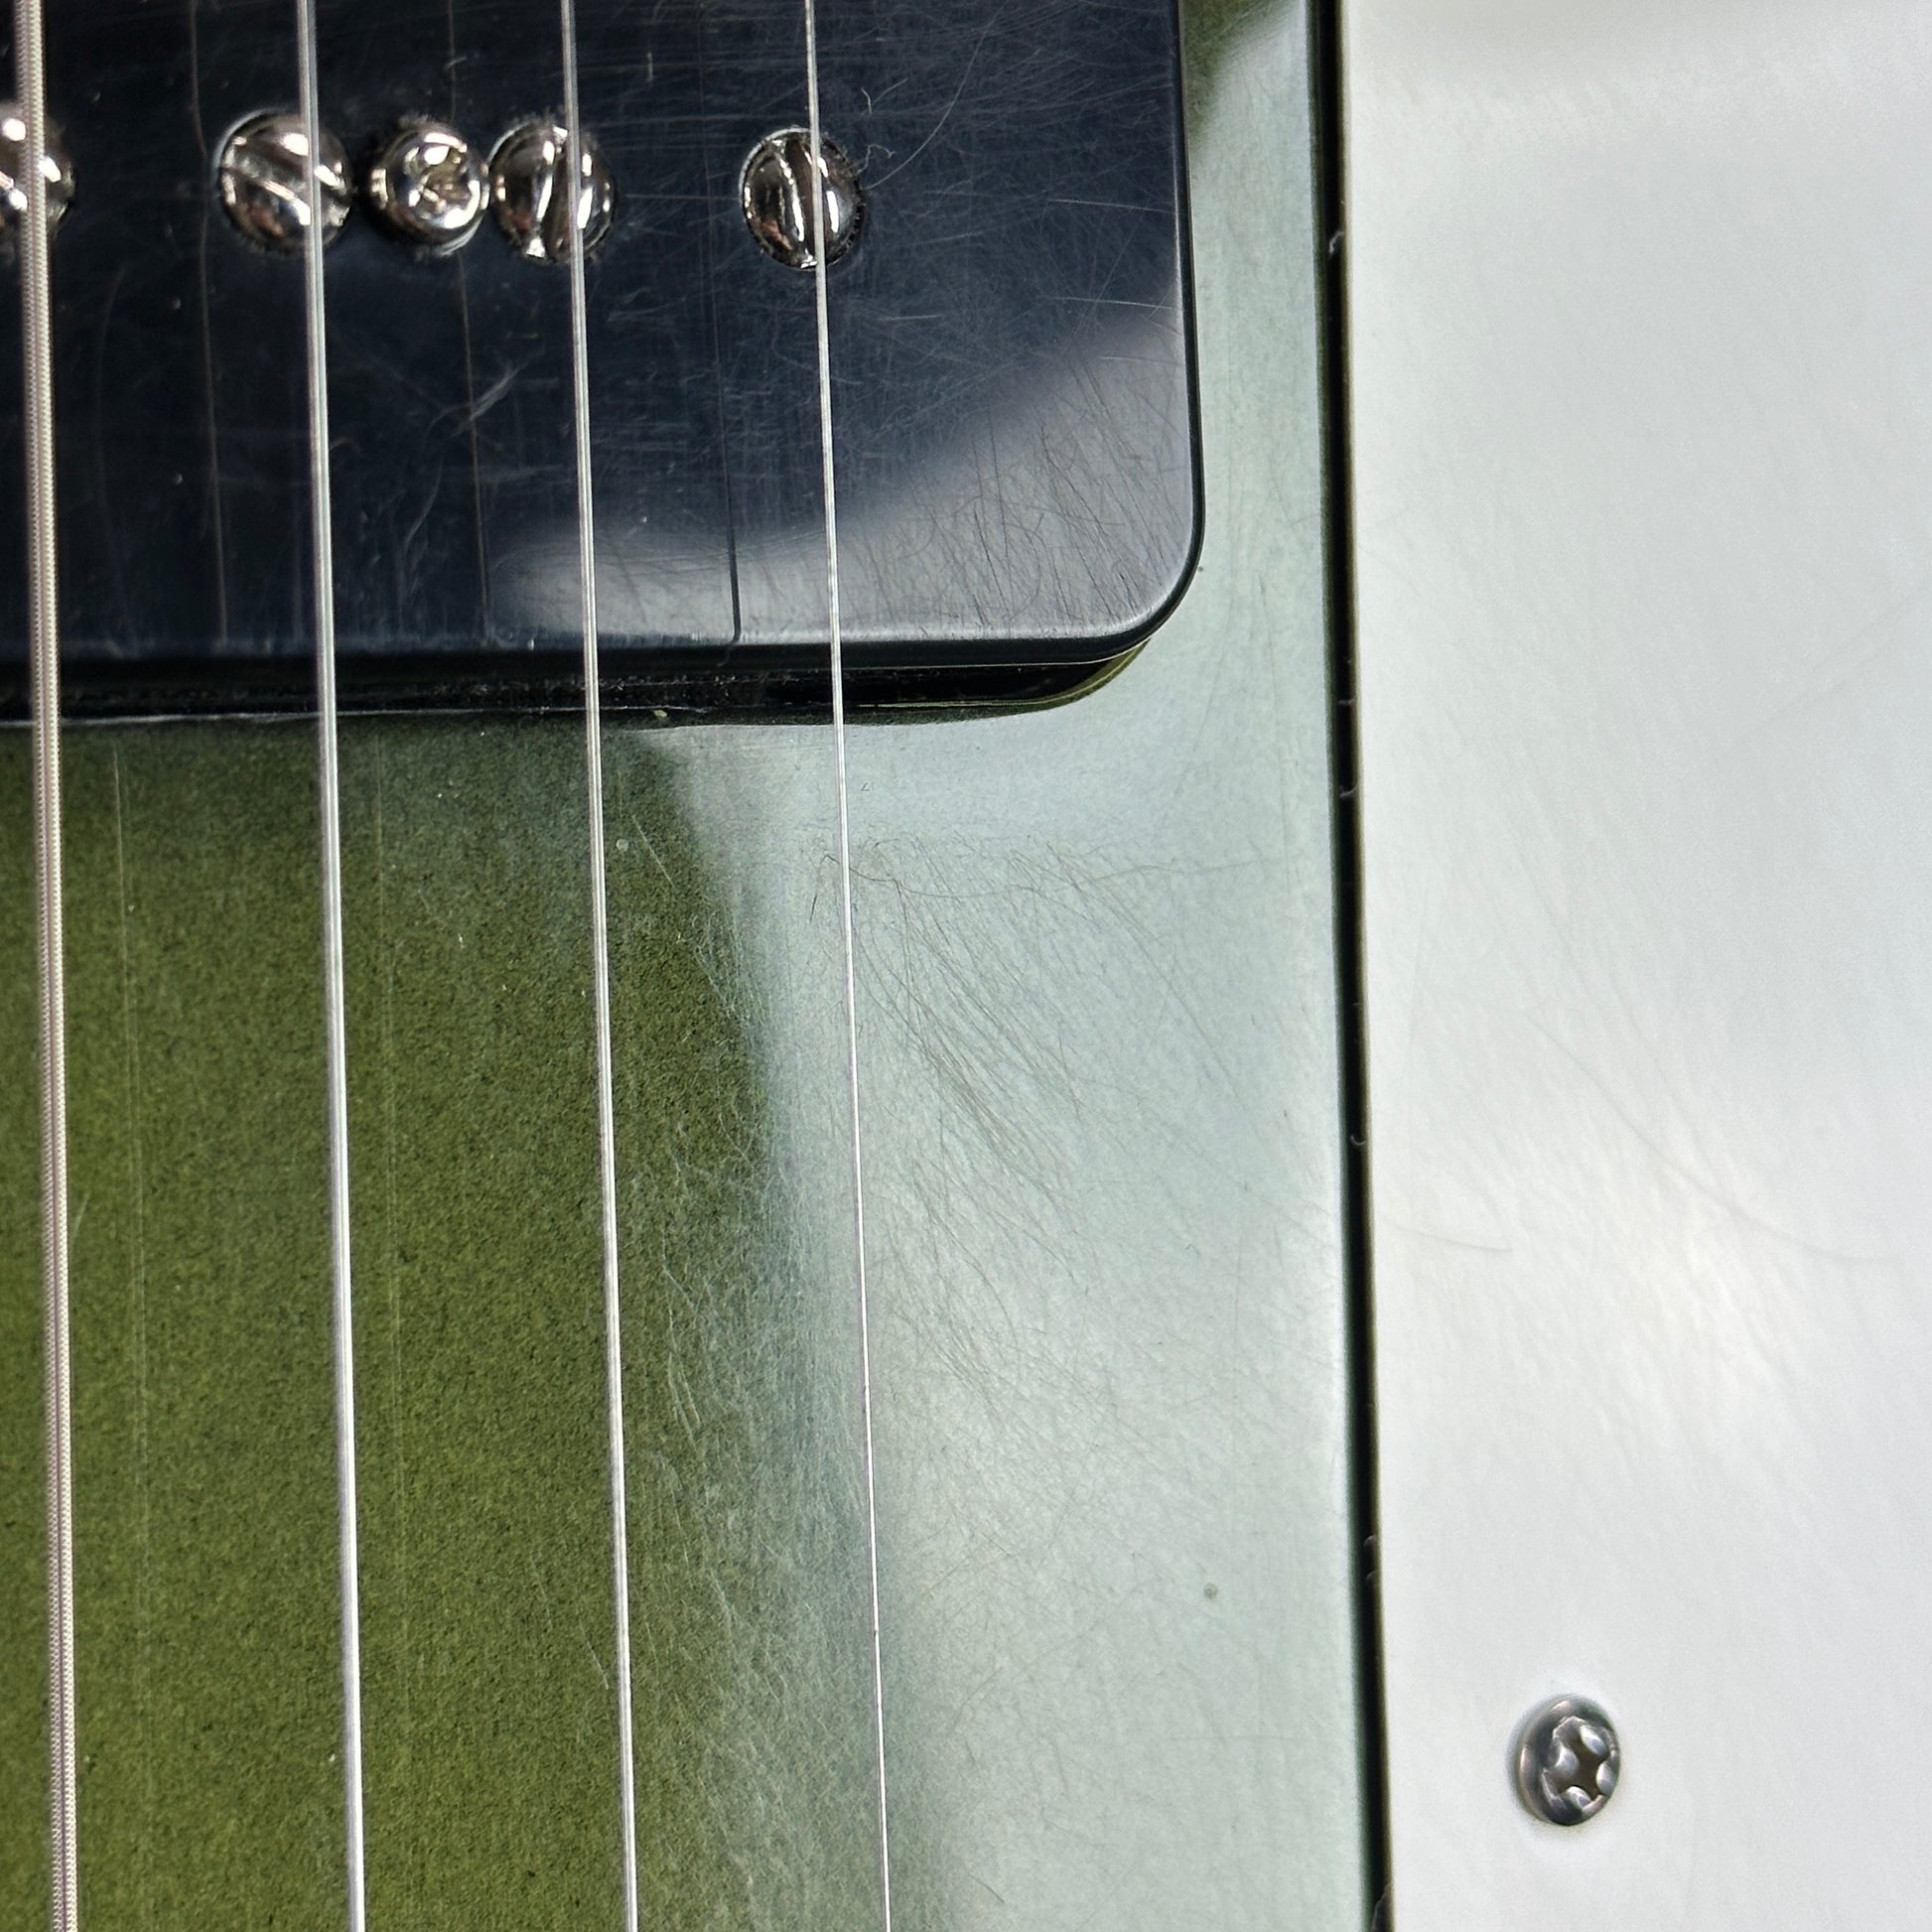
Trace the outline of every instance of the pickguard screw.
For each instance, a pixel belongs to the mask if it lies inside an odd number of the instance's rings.
[[[548,264],[565,263],[578,236],[587,255],[596,249],[611,229],[616,198],[613,178],[594,140],[581,135],[581,181],[575,197],[568,192],[568,130],[555,120],[534,120],[514,129],[501,140],[489,163],[489,187],[496,219],[516,252],[527,260]]]
[[[255,116],[234,130],[223,145],[217,165],[217,182],[222,205],[240,232],[253,243],[275,253],[296,253],[303,247],[309,224],[309,152],[304,120],[300,113],[276,112]],[[337,238],[350,210],[349,164],[341,142],[325,128],[321,133],[317,172],[321,189],[322,238],[325,245]]]
[[[24,180],[27,127],[23,109],[13,100],[0,101],[0,236],[9,235],[26,212],[27,195]],[[71,203],[74,185],[72,163],[58,130],[52,122],[46,123],[46,144],[43,163],[49,229],[57,226]]]
[[[1620,1746],[1615,1729],[1601,1709],[1584,1700],[1566,1697],[1553,1700],[1533,1710],[1517,1730],[1515,1774],[1519,1796],[1532,1815],[1556,1826],[1575,1826],[1590,1820],[1605,1808],[1617,1785],[1620,1763]]]
[[[400,239],[441,254],[467,243],[481,222],[488,200],[488,184],[483,164],[467,138],[442,122],[425,121],[407,124],[397,130],[371,164],[365,181],[369,203],[384,225]]]
[[[811,270],[815,265],[811,204],[807,185],[812,174],[810,130],[790,127],[767,136],[749,155],[741,175],[741,204],[750,230],[765,253],[792,269]],[[828,265],[842,259],[856,245],[864,221],[865,198],[856,171],[842,149],[822,136],[819,147]]]

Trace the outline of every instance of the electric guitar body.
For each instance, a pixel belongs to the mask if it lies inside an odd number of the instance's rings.
[[[1375,1893],[1348,1062],[1323,424],[1319,51],[1298,0],[1111,0],[1009,8],[946,0],[694,0],[675,5],[184,4],[169,11],[101,2],[46,15],[53,546],[13,501],[0,617],[0,1923],[72,1927],[1050,1927],[1361,1925]],[[58,583],[67,1227],[65,1410],[49,1433],[36,812],[31,553]],[[0,441],[21,476],[36,402],[15,297],[34,263],[14,214]],[[46,1631],[66,1591],[71,1702]]]
[[[0,35],[0,1931],[1073,1932],[1916,1927],[1932,1884],[1914,1778],[1928,1726],[1932,1052],[1932,654],[1923,647],[1932,369],[1926,199],[1932,12],[1901,0],[14,0]]]

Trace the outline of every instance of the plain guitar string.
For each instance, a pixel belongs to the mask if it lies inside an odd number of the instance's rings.
[[[835,460],[834,456],[825,199],[816,0],[804,0],[809,134],[811,246],[813,261],[831,695],[836,776],[838,851],[855,1268],[860,1334],[864,1479],[869,1592],[870,1653],[883,1922],[887,1932],[892,1926],[892,1871],[888,1802],[878,1528],[857,1001],[857,982]]]
[[[312,159],[308,172],[306,258],[340,1526],[348,1932],[364,1932],[365,1872],[339,745],[321,171]],[[636,1846],[615,1122],[585,281],[577,218],[584,165],[572,0],[560,0],[569,205],[567,215],[581,609],[586,689],[586,768],[592,901],[625,1932],[638,1932]],[[301,105],[308,156],[321,153],[315,0],[298,0]]]
[[[55,1932],[74,1932],[78,1924],[72,1529],[66,1011],[57,543],[43,22],[39,0],[15,0],[16,86],[26,130],[20,183],[26,206],[20,225],[27,514],[41,1036],[48,1570],[50,1815],[50,1920]]]
[[[304,248],[317,699],[326,1069],[330,1163],[330,1226],[339,1525],[346,1880],[348,1932],[363,1932],[366,1912],[362,1757],[358,1551],[342,850],[333,546],[318,62],[315,0],[296,0],[300,104],[306,146],[308,202]]]
[[[601,688],[589,398],[587,296],[583,218],[585,178],[573,0],[561,0],[568,206],[564,230],[569,282],[581,621],[585,707],[585,756],[590,859],[598,1119],[617,1682],[618,1697],[624,1932],[638,1932],[637,1834],[628,1572],[613,1034],[601,722]]]
[[[43,34],[39,0],[15,0],[16,67],[25,127],[25,209],[21,226],[44,1135],[44,1273],[47,1322],[50,1714],[51,1920],[56,1932],[77,1932],[70,1385],[59,667]],[[345,1857],[349,1932],[365,1932],[364,1853],[354,1395],[338,704],[315,0],[297,0],[299,91],[307,155],[308,218],[304,230],[341,1596]],[[623,1829],[624,1932],[638,1932],[607,881],[588,398],[586,280],[576,212],[584,174],[573,0],[561,0],[568,175],[572,199],[568,227]],[[812,195],[810,196],[834,738],[848,1098],[860,1334],[872,1686],[883,1919],[892,1917],[855,946],[815,0],[804,0]]]

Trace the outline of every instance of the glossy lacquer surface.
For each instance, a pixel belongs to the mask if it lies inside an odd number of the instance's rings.
[[[1491,4],[1351,0],[1350,240],[1384,1587],[1396,1921],[1409,1932],[1494,1926],[1786,1928],[1923,1923],[1932,1850],[1909,1793],[1928,1725],[1932,1434],[1932,667],[1925,613],[1932,354],[1927,95],[1932,20],[1912,1]],[[1506,1776],[1510,1727],[1554,1693],[1593,1698],[1620,1728],[1623,1777],[1599,1820],[1560,1833],[1520,1812]]]
[[[861,173],[867,209],[858,244],[834,269],[847,639],[855,663],[913,676],[978,665],[987,689],[1027,691],[1056,662],[1064,686],[1146,634],[1185,580],[1197,536],[1176,0],[1060,0],[1052,8],[986,8],[974,0],[845,0],[822,11],[817,39],[823,130]],[[74,704],[121,714],[302,705],[310,690],[303,499],[310,465],[300,262],[248,246],[218,206],[211,177],[232,128],[295,96],[290,0],[166,7],[98,0],[49,12],[49,80],[84,185],[61,233],[56,298],[68,671]],[[777,264],[754,242],[740,201],[740,171],[760,140],[808,120],[803,9],[797,0],[584,0],[575,9],[581,118],[617,186],[615,223],[585,264],[601,623],[613,693],[706,710],[770,706],[793,681],[822,704],[828,625],[818,534],[819,406],[813,278]],[[330,393],[341,665],[349,697],[506,703],[558,692],[576,671],[577,515],[567,276],[515,256],[491,220],[458,253],[413,255],[360,207],[330,249]],[[510,0],[333,0],[317,10],[322,117],[360,167],[405,116],[442,116],[483,152],[564,98],[557,22]],[[0,707],[23,702],[24,609],[0,580]],[[0,404],[0,462],[19,464],[18,414]],[[18,355],[12,320],[0,309],[0,354]]]
[[[891,1904],[903,1927],[1361,1924],[1360,1800],[1305,22],[1295,7],[1197,8],[1190,22],[1194,212],[1211,512],[1201,577],[1142,656],[1106,687],[1059,711],[976,722],[870,726],[851,745]],[[313,779],[301,724],[114,727],[71,732],[82,1910],[90,1927],[340,1925],[345,1920]],[[414,1928],[621,1924],[615,1707],[580,728],[572,720],[359,721],[345,736],[345,850],[371,1924]],[[883,1919],[830,731],[817,725],[607,733],[643,1922],[748,1927],[860,1926]],[[25,743],[0,737],[0,1914],[38,1923],[44,1906],[36,1292]],[[1269,224],[1253,219],[1258,170],[1279,192]]]

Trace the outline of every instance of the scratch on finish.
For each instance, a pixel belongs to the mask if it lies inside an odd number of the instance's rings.
[[[198,266],[197,279],[204,391],[208,453],[208,491],[207,512],[212,543],[215,589],[217,653],[225,650],[228,639],[229,621],[220,476],[221,471],[215,385],[208,264],[209,230],[212,208],[204,197],[198,233]],[[189,59],[189,110],[203,172],[207,172],[210,158],[201,102],[198,13],[201,0],[186,0]]]
[[[978,60],[994,30],[1008,9],[1003,3],[989,16],[962,70],[958,84],[932,127],[911,153],[869,185],[869,192],[875,192],[909,167],[931,146],[945,126],[964,93]],[[816,166],[817,148],[814,143],[814,161]]]
[[[463,349],[465,393],[468,405],[466,415],[471,466],[471,490],[479,585],[481,636],[485,640],[492,636],[491,590],[478,421],[482,412],[478,406],[471,304],[465,263],[460,257],[455,265]],[[450,85],[447,111],[453,124],[459,121],[458,79],[461,64],[458,41],[456,0],[446,0],[446,20]]]
[[[376,928],[383,948],[382,1070],[384,1103],[385,1272],[387,1291],[391,1453],[394,1459],[395,1609],[398,1653],[405,1661],[412,1656],[409,1537],[409,1484],[403,1372],[401,1260],[397,1237],[399,1210],[395,997],[398,947],[391,935],[387,890],[386,810],[386,759],[382,739],[376,739],[373,827],[376,889]],[[397,1782],[400,1789],[413,1790],[413,1671],[406,1667],[398,1673],[396,1735]],[[415,1855],[416,1807],[399,1809],[407,1835],[401,1867],[408,1875],[412,1910],[421,1867]]]
[[[149,1472],[149,1380],[145,1167],[142,1149],[143,1090],[131,961],[125,828],[125,782],[119,746],[112,753],[116,900],[123,1024],[124,1085],[132,1226],[129,1257],[131,1297],[129,1345],[134,1367],[133,1433],[136,1503],[136,1682],[142,1731],[141,1923],[151,1928],[156,1922],[152,1854],[159,1817],[155,1760],[153,1695],[152,1517]]]

